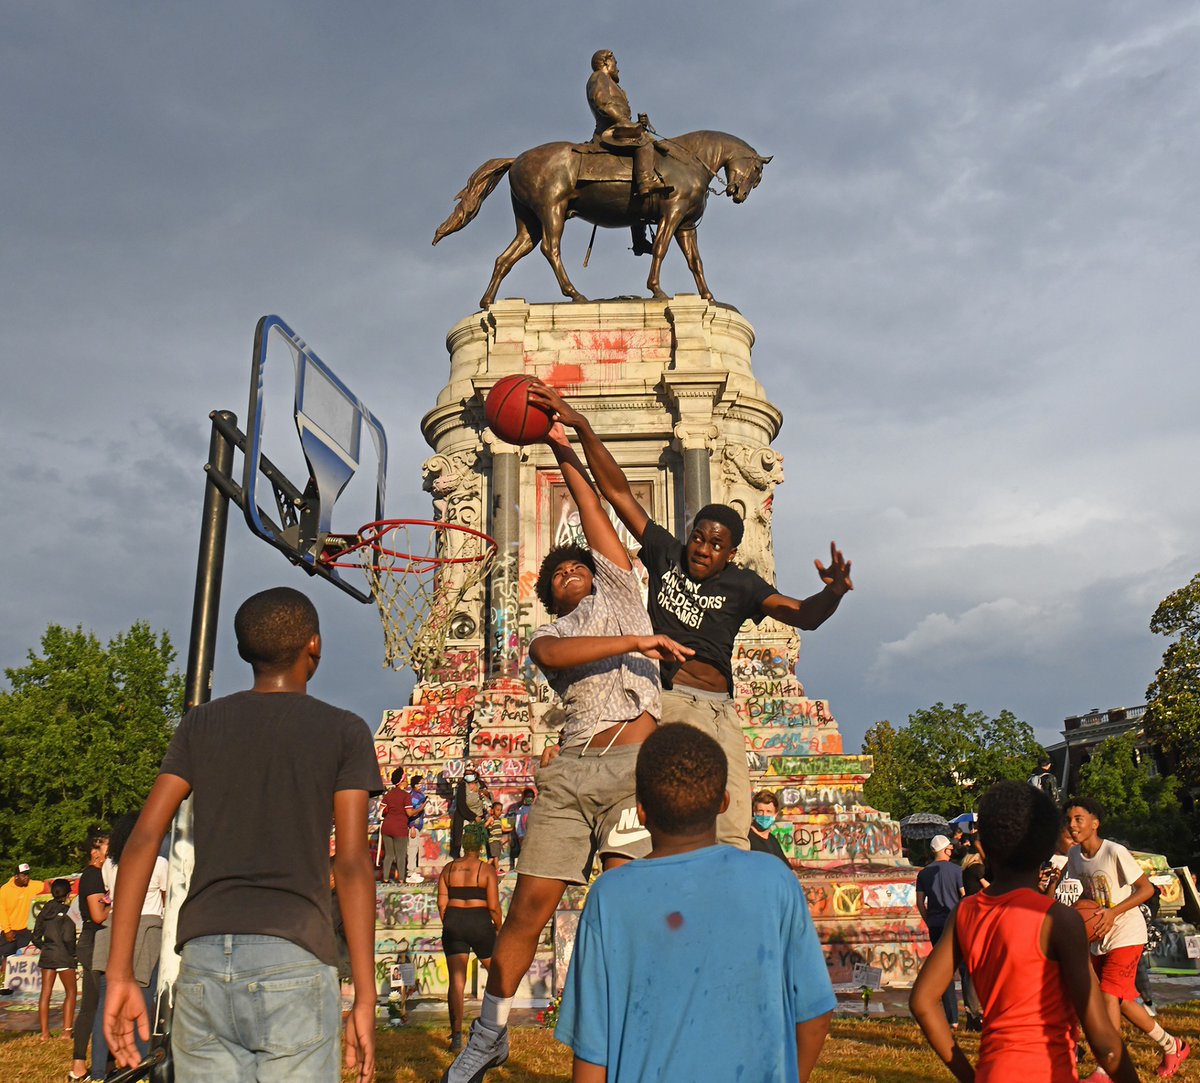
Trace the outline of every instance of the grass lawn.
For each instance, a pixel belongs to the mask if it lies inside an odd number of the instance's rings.
[[[915,1024],[905,1019],[852,1020],[835,1018],[832,1033],[812,1078],[814,1083],[916,1083],[927,1080],[953,1080],[925,1045]],[[438,1080],[451,1058],[445,1050],[446,1039],[444,1026],[418,1025],[395,1030],[383,1029],[378,1034],[376,1079],[382,1083],[427,1083]],[[524,1027],[513,1029],[511,1057],[505,1066],[488,1074],[488,1083],[558,1083],[570,1077],[570,1053],[545,1029]],[[67,1043],[59,1039],[43,1044],[35,1034],[0,1033],[0,1077],[6,1083],[59,1083],[65,1077],[70,1055]],[[1200,1003],[1167,1008],[1159,1016],[1166,1028],[1195,1042],[1200,1039]],[[1141,1078],[1152,1079],[1160,1057],[1158,1050],[1140,1038],[1133,1042],[1133,1056]],[[1183,1080],[1200,1080],[1200,1057],[1187,1063],[1176,1078]],[[964,1035],[960,1042],[973,1060],[978,1051],[978,1036]],[[1084,1062],[1087,1072],[1095,1065]]]

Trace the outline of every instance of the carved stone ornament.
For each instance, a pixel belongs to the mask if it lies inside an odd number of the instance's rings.
[[[724,492],[724,502],[735,508],[744,518],[745,534],[738,548],[737,563],[755,571],[770,582],[774,582],[775,566],[772,535],[773,495],[776,486],[784,481],[783,456],[770,447],[754,447],[738,444],[727,444],[721,449],[720,460],[721,480]]]
[[[435,519],[478,530],[483,529],[483,477],[476,469],[478,454],[474,447],[445,454],[436,454],[423,463],[424,489],[432,494]]]

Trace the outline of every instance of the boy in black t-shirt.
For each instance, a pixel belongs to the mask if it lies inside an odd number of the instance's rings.
[[[192,708],[181,721],[122,859],[107,977],[106,1036],[121,1067],[138,1063],[135,1030],[146,1040],[150,1030],[142,993],[131,972],[139,910],[162,839],[183,799],[192,795],[195,863],[178,924],[177,945],[182,954],[171,1031],[176,1080],[183,1083],[220,1079],[284,1078],[291,1083],[335,1083],[340,1077],[336,1047],[340,1016],[336,943],[330,914],[329,837],[331,822],[336,831],[335,873],[356,995],[346,1021],[346,1062],[362,1083],[374,1079],[374,875],[367,844],[367,801],[382,789],[370,730],[361,718],[306,695],[320,658],[322,644],[316,610],[302,593],[277,587],[248,598],[234,618],[239,654],[254,670],[254,688]]]
[[[662,664],[662,724],[678,721],[692,724],[713,736],[725,751],[728,764],[729,807],[718,819],[718,841],[747,850],[751,818],[749,774],[741,722],[732,699],[732,653],[736,634],[747,619],[757,622],[768,616],[802,630],[814,630],[827,620],[853,585],[850,576],[851,564],[832,542],[830,567],[814,561],[824,589],[803,600],[784,595],[756,573],[733,564],[744,530],[742,518],[728,505],[710,504],[698,512],[683,544],[651,518],[635,497],[620,466],[594,432],[588,420],[544,383],[530,385],[530,401],[554,414],[563,425],[576,430],[598,487],[632,535],[642,544],[640,559],[650,575],[648,607],[654,631],[696,651],[685,662]]]

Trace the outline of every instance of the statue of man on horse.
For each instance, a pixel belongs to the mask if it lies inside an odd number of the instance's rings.
[[[699,254],[696,230],[706,206],[712,180],[723,170],[725,177],[724,193],[740,204],[758,184],[768,161],[740,138],[718,131],[698,131],[655,142],[647,116],[641,113],[635,124],[611,49],[594,53],[586,95],[596,123],[591,143],[554,142],[535,147],[514,158],[492,159],[478,168],[458,194],[456,208],[435,233],[433,245],[472,222],[486,198],[508,174],[517,235],[496,260],[492,277],[480,303],[485,308],[495,300],[500,283],[514,265],[539,243],[564,295],[579,302],[587,299],[570,282],[561,259],[561,236],[567,218],[576,217],[606,228],[631,228],[635,253],[653,256],[646,284],[655,298],[666,299],[660,283],[662,261],[673,237],[682,251],[701,295],[712,301]],[[645,223],[658,225],[652,245],[645,240]]]
[[[667,188],[654,170],[654,145],[651,134],[653,130],[645,113],[639,114],[637,122],[633,121],[628,98],[619,84],[619,71],[614,53],[610,50],[599,50],[591,57],[592,73],[586,86],[587,100],[596,121],[593,144],[621,153],[632,147],[637,195],[644,197]]]

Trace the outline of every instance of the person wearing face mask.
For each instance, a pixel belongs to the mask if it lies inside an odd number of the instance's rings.
[[[749,850],[764,852],[777,857],[790,867],[788,860],[777,837],[771,831],[778,818],[779,805],[777,795],[772,791],[764,789],[754,793],[752,801],[752,821],[748,834]]]

